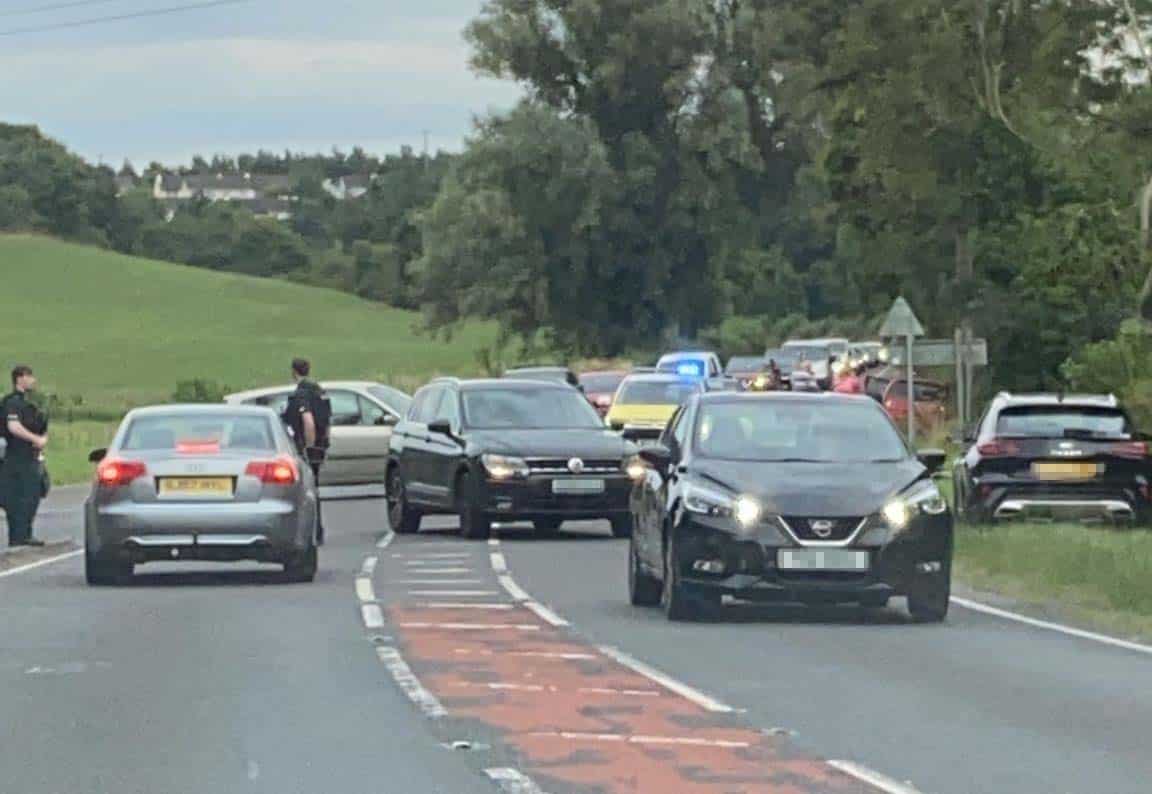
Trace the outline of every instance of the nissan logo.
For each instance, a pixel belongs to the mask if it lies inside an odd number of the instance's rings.
[[[827,538],[831,536],[834,526],[833,521],[820,519],[821,520],[813,520],[809,521],[809,526],[815,535],[820,538]]]
[[[578,458],[572,458],[567,462],[567,467],[572,474],[580,474],[584,469],[585,464],[582,459]]]

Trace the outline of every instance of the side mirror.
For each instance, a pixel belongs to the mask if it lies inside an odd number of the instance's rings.
[[[673,453],[668,447],[662,444],[654,444],[656,445],[647,446],[640,448],[639,453],[640,458],[650,465],[653,469],[662,474],[666,473],[672,461]]]
[[[917,456],[918,460],[923,464],[930,473],[934,473],[940,470],[944,465],[947,459],[947,454],[944,450],[938,449],[926,449],[918,451]]]
[[[615,431],[624,431],[624,423],[620,422],[612,422],[610,425],[611,429]]]
[[[377,426],[382,426],[395,427],[399,422],[398,417],[390,414],[382,414],[376,418],[374,424]]]
[[[428,428],[429,432],[450,437],[452,437],[452,430],[450,422],[446,420],[437,420],[428,424]]]
[[[92,463],[100,463],[107,455],[108,450],[105,448],[99,448],[91,451],[88,456],[88,461]]]

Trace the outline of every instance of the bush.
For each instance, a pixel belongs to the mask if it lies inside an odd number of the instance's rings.
[[[230,388],[212,380],[201,378],[197,378],[178,382],[172,396],[172,401],[180,403],[209,403],[222,402],[226,394],[230,392]]]
[[[1078,391],[1114,393],[1125,403],[1140,429],[1152,429],[1152,330],[1139,321],[1132,320],[1125,323],[1115,339],[1090,344],[1081,348],[1064,362],[1060,370],[1070,387]]]

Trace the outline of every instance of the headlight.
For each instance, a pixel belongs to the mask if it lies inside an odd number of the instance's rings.
[[[886,347],[879,350],[876,355],[878,361],[884,363],[889,360],[889,351]]]
[[[947,504],[936,485],[929,479],[913,486],[909,491],[884,505],[881,512],[888,525],[895,530],[903,530],[917,514],[938,515],[947,511]]]
[[[686,488],[683,502],[684,508],[690,512],[711,517],[731,517],[742,527],[746,529],[758,524],[762,514],[762,505],[754,498],[747,496],[734,497],[712,489],[691,485]]]
[[[495,480],[503,480],[511,478],[523,478],[529,476],[529,468],[527,463],[523,458],[492,454],[486,454],[481,457],[482,462],[490,477]]]
[[[639,455],[633,455],[624,460],[622,467],[629,477],[635,481],[643,480],[646,475],[647,467]]]

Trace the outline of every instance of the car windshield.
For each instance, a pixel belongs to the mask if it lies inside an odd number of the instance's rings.
[[[825,361],[835,354],[830,347],[818,345],[790,345],[788,349],[795,352],[797,360],[814,361]]]
[[[730,374],[735,373],[752,373],[759,372],[766,367],[767,363],[764,358],[756,356],[750,357],[735,357],[729,360],[726,369],[726,373]]]
[[[564,428],[602,428],[604,422],[585,398],[575,390],[542,387],[538,388],[480,389],[465,391],[463,395],[464,421],[466,426],[476,429],[520,428],[527,429]]]
[[[1003,409],[997,420],[996,435],[1003,437],[1061,438],[1079,435],[1108,438],[1129,438],[1132,431],[1129,421],[1121,410],[1106,408],[1059,406],[1020,406]]]
[[[819,463],[859,463],[905,459],[909,455],[903,440],[879,407],[870,402],[821,404],[790,400],[742,400],[703,405],[696,427],[697,448],[702,457],[754,461],[797,461]]]
[[[681,405],[693,394],[699,391],[698,385],[693,382],[677,381],[649,381],[633,380],[624,382],[616,401],[619,405]]]
[[[370,394],[394,410],[397,414],[402,415],[406,414],[412,402],[412,397],[397,389],[391,387],[380,385],[374,385],[367,388]]]
[[[614,392],[626,376],[622,373],[588,373],[580,376],[580,381],[587,392],[602,393]]]
[[[140,417],[131,420],[120,449],[136,451],[210,452],[229,449],[274,450],[276,445],[270,421],[266,417],[248,414],[166,414]]]

